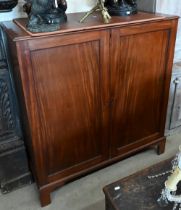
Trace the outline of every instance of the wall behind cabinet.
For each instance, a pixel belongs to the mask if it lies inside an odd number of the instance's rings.
[[[139,9],[142,10],[152,12],[163,13],[168,14],[181,16],[181,7],[180,0],[137,0]],[[181,20],[179,20],[177,38],[176,42],[176,46],[175,53],[174,62],[180,62],[181,60]]]
[[[68,9],[67,11],[68,13],[79,12],[86,11],[90,9],[91,9],[96,2],[98,0],[67,0],[68,5]],[[26,16],[22,9],[22,7],[25,2],[24,0],[19,0],[18,5],[14,8],[12,12],[4,13],[0,13],[0,21],[10,20],[14,18],[19,17]]]

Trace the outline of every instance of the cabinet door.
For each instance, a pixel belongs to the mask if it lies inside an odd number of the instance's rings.
[[[119,155],[141,147],[159,138],[163,137],[164,117],[166,109],[165,109],[167,98],[164,92],[168,92],[168,85],[165,85],[165,79],[170,73],[166,71],[166,66],[165,62],[167,58],[168,30],[156,30],[159,28],[158,24],[155,30],[154,25],[143,25],[132,27],[112,30],[112,40],[111,53],[112,57],[111,64],[111,96],[112,100],[111,121],[112,155]]]
[[[51,182],[56,180],[89,168],[103,161],[108,158],[107,124],[107,119],[106,112],[104,108],[107,98],[107,92],[105,89],[108,72],[107,58],[109,50],[108,48],[109,34],[105,31],[99,31],[95,32],[91,32],[68,35],[62,35],[40,39],[36,39],[28,41],[29,54],[30,58],[31,68],[22,73],[26,76],[32,74],[31,82],[29,82],[30,88],[35,90],[31,95],[27,89],[25,90],[26,94],[25,98],[30,98],[26,105],[30,120],[31,126],[32,142],[33,140],[36,161],[39,165],[43,164],[40,174],[43,170],[45,181]],[[37,117],[35,114],[34,108],[37,110]],[[39,143],[39,150],[37,148]]]

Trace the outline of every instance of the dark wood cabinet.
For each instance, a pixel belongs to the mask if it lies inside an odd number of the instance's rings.
[[[60,31],[44,34],[30,34],[22,28],[26,23],[26,19],[20,19],[16,21],[21,27],[11,22],[2,23],[8,37],[14,62],[14,74],[21,103],[26,138],[30,153],[30,159],[40,192],[41,204],[46,205],[50,203],[50,192],[73,178],[107,165],[135,152],[152,145],[158,145],[158,153],[163,153],[165,144],[164,129],[173,57],[177,23],[178,17],[142,13],[128,17],[113,17],[110,24],[102,24],[100,17],[89,17],[84,24],[78,23],[82,14],[69,14],[67,23],[63,25]]]

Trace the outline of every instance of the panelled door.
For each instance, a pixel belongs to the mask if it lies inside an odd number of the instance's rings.
[[[43,173],[44,180],[51,182],[56,180],[81,171],[96,165],[107,159],[109,154],[108,147],[108,111],[106,106],[109,95],[107,90],[109,65],[108,66],[109,48],[109,32],[105,31],[90,32],[67,35],[61,35],[38,39],[28,41],[28,48],[30,49],[31,67],[34,83],[34,89],[36,97],[35,105],[38,113],[39,121],[32,123],[31,127],[34,134],[32,141],[37,141],[36,137],[40,136],[40,148],[37,152],[37,161],[41,165],[43,156]],[[33,113],[27,107],[28,113],[33,122]],[[38,132],[37,128],[41,129]]]
[[[166,72],[166,63],[168,43],[169,31],[166,25],[156,25],[151,23],[144,26],[144,24],[120,29],[112,29],[111,59],[111,98],[112,102],[111,115],[111,141],[112,145],[111,154],[112,156],[121,155],[122,153],[126,154],[127,151],[136,149],[137,147],[159,138],[163,136],[164,128],[164,120],[161,116],[165,116],[167,96],[164,96],[164,92],[167,92],[168,86],[165,85],[165,75],[169,76],[170,73]]]

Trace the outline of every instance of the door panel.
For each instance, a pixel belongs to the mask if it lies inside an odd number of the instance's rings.
[[[111,81],[111,95],[112,99],[111,122],[111,142],[113,142],[112,151],[113,156],[118,154],[122,151],[120,149],[124,147],[135,143],[139,141],[148,139],[154,136],[158,138],[163,132],[161,129],[161,124],[162,108],[164,93],[165,58],[168,39],[168,30],[136,34],[125,36],[120,36],[119,30],[113,30],[112,35],[113,39],[111,52],[112,52],[111,70],[112,74]],[[117,42],[113,41],[115,40],[120,40]],[[129,34],[129,27],[128,32]]]
[[[106,120],[103,114],[102,109],[104,103],[102,97],[105,93],[101,80],[104,76],[104,71],[107,75],[107,67],[103,68],[106,63],[104,55],[108,50],[106,43],[108,36],[107,32],[95,32],[92,41],[90,33],[86,35],[89,38],[85,43],[85,35],[79,35],[79,39],[76,38],[76,44],[70,44],[70,40],[75,43],[70,36],[66,46],[66,42],[62,37],[63,43],[59,42],[57,47],[47,48],[35,50],[31,52],[31,56],[33,69],[37,69],[33,73],[36,86],[36,91],[40,115],[42,120],[43,140],[42,144],[46,144],[46,150],[44,152],[47,170],[47,175],[51,176],[58,173],[67,175],[67,172],[72,170],[75,172],[91,166],[89,165],[98,163],[108,158],[108,140],[104,137],[104,125],[106,125]],[[80,39],[84,37],[83,43]]]

